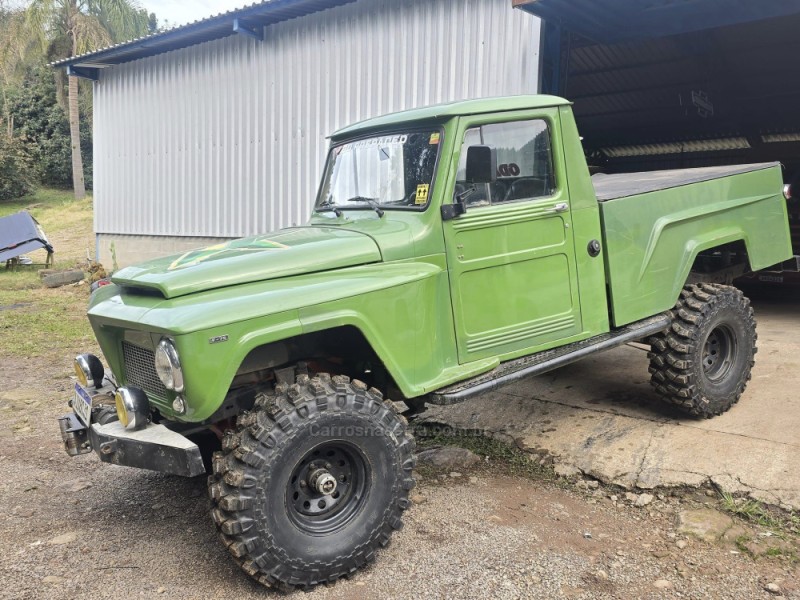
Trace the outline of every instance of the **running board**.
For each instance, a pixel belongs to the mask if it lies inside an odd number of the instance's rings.
[[[432,392],[426,400],[429,404],[448,405],[462,402],[475,396],[486,393],[526,377],[542,374],[602,351],[664,331],[671,325],[671,318],[666,312],[652,317],[641,320],[612,331],[591,338],[502,363],[492,370],[472,378]]]

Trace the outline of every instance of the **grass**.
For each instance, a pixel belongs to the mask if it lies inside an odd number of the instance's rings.
[[[747,500],[740,498],[736,498],[730,493],[722,492],[720,503],[722,509],[749,522],[768,529],[781,541],[790,543],[792,547],[785,547],[781,546],[768,548],[763,555],[769,557],[781,557],[795,564],[800,560],[796,547],[800,530],[800,517],[794,512],[787,514],[772,510],[757,500]],[[743,552],[753,557],[753,555],[747,543],[752,539],[748,536],[744,535],[736,539],[736,546]]]
[[[721,497],[721,505],[724,510],[740,517],[747,521],[772,529],[782,529],[786,525],[786,521],[777,517],[763,504],[756,500],[746,500],[738,499],[728,492],[722,492]]]
[[[504,441],[490,437],[481,432],[473,432],[443,433],[436,428],[421,425],[414,427],[414,432],[417,442],[417,451],[421,452],[427,449],[436,448],[444,446],[456,446],[468,449],[485,460],[478,469],[483,470],[489,470],[494,474],[504,474],[538,480],[558,481],[550,467],[545,465],[540,465],[538,460],[532,460],[539,455],[532,455]],[[432,474],[434,470],[419,464],[417,468],[425,477],[427,468]]]
[[[21,267],[14,271],[7,271],[3,265],[0,270],[0,358],[26,358],[56,356],[64,352],[72,352],[83,347],[89,350],[96,346],[85,312],[89,293],[89,285],[49,289],[42,286],[37,267]],[[55,268],[69,268],[86,259],[87,253],[94,254],[92,198],[88,196],[82,200],[75,200],[70,192],[43,188],[32,195],[13,202],[0,202],[0,218],[26,209],[37,219],[55,250]],[[46,251],[39,250],[27,254],[36,263],[45,263]]]

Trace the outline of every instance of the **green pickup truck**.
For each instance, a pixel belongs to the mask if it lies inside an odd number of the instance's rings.
[[[648,343],[652,382],[660,396],[698,418],[720,414],[738,401],[750,377],[756,346],[755,320],[748,300],[729,282],[745,272],[779,264],[792,256],[780,165],[776,163],[590,177],[569,101],[543,95],[465,101],[407,111],[361,122],[334,133],[313,214],[307,224],[124,268],[92,295],[88,315],[111,372],[93,354],[75,358],[77,381],[69,412],[60,419],[62,438],[71,456],[94,450],[104,462],[188,476],[211,472],[208,484],[214,521],[226,546],[247,573],[265,585],[286,590],[335,581],[368,564],[398,528],[414,482],[414,443],[405,418],[431,404],[451,404],[633,340]]]

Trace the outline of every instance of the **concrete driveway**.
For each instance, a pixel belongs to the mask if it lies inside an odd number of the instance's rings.
[[[711,481],[724,491],[742,493],[772,504],[800,509],[800,317],[799,296],[777,298],[761,293],[753,301],[758,322],[758,352],[752,380],[738,404],[725,414],[709,420],[691,419],[661,401],[649,384],[648,363],[645,350],[627,345],[536,378],[528,379],[479,398],[451,407],[432,407],[424,415],[424,420],[511,436],[522,446],[553,455],[558,472],[568,474],[576,469],[605,482],[627,487],[648,489],[660,486],[700,485]]]

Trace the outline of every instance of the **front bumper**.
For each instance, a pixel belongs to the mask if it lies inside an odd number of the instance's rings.
[[[93,449],[103,462],[124,466],[146,469],[164,473],[189,477],[200,475],[206,473],[199,447],[184,436],[159,424],[148,424],[145,428],[138,430],[127,430],[117,421],[102,425],[95,422],[89,427],[84,426],[72,412],[59,418],[65,448],[70,455],[87,452]],[[70,451],[77,446],[81,448],[82,452]]]

